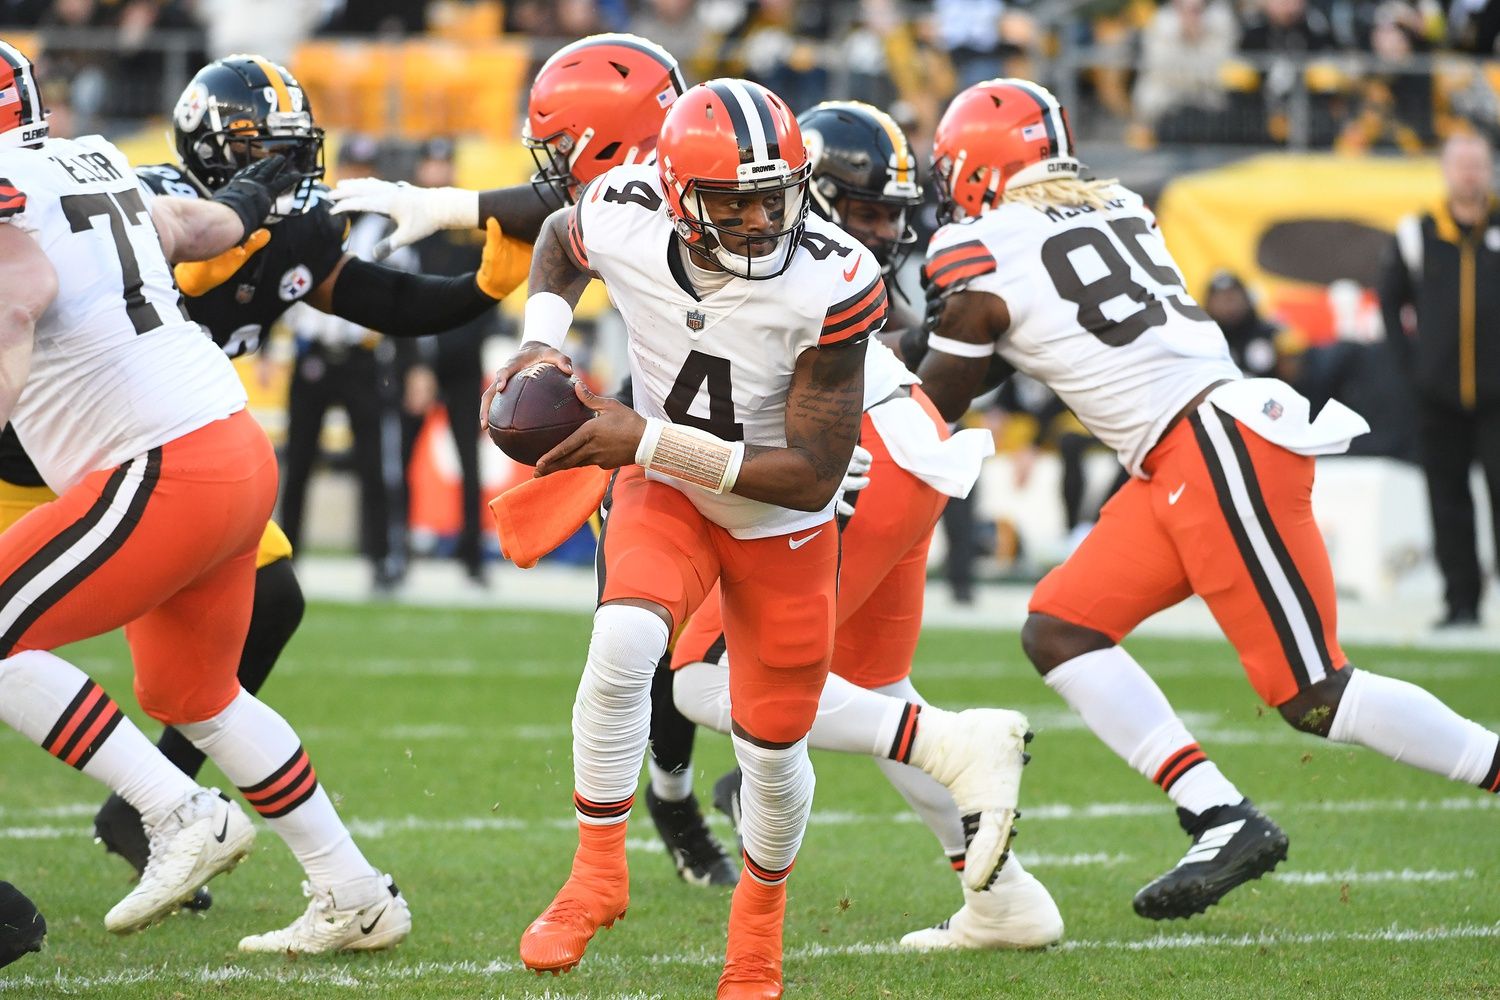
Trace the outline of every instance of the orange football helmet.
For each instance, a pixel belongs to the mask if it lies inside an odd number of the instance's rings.
[[[934,131],[933,172],[939,195],[939,217],[946,221],[978,216],[997,206],[1006,189],[1054,179],[1077,178],[1083,166],[1074,156],[1074,144],[1066,112],[1050,92],[1032,81],[1012,78],[990,80],[970,86],[953,100]]]
[[[588,36],[561,48],[542,65],[530,89],[527,118],[521,137],[539,168],[532,183],[549,185],[566,202],[571,202],[577,189],[610,168],[623,163],[648,161],[667,110],[686,89],[676,59],[661,46],[636,35],[619,33]]]
[[[14,47],[0,40],[0,147],[28,146],[42,141],[47,138],[49,127],[42,104],[42,100],[33,65],[27,57]]]
[[[658,168],[669,211],[679,235],[692,252],[711,258],[731,274],[750,279],[774,278],[789,267],[805,224],[811,166],[795,114],[778,96],[756,83],[738,79],[716,79],[691,88],[669,110],[658,141]],[[749,243],[742,254],[726,251],[720,233],[741,239],[745,234],[711,220],[701,201],[704,192],[736,192],[757,194],[780,228],[760,238],[774,243],[772,251],[752,257]]]

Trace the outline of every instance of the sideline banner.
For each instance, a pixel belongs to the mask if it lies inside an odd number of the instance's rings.
[[[1208,171],[1185,175],[1168,183],[1156,208],[1162,232],[1185,277],[1189,293],[1201,301],[1212,273],[1223,267],[1239,275],[1258,296],[1262,312],[1273,316],[1314,345],[1336,339],[1373,340],[1382,335],[1378,306],[1371,288],[1390,237],[1399,218],[1439,203],[1443,192],[1436,158],[1342,156],[1327,154],[1266,154]]]

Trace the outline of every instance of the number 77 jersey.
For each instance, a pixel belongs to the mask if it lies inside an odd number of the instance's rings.
[[[1190,297],[1158,231],[1153,215],[1134,192],[1115,186],[1106,209],[1071,207],[1036,208],[1013,202],[937,231],[929,245],[924,271],[931,295],[963,288],[995,294],[1007,303],[1012,325],[997,341],[994,350],[1016,369],[1050,386],[1092,433],[1113,449],[1131,474],[1141,475],[1141,463],[1177,412],[1201,390],[1217,380],[1241,378],[1221,330]]]

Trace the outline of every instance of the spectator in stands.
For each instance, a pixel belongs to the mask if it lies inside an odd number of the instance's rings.
[[[1372,69],[1359,83],[1358,111],[1346,124],[1339,138],[1338,147],[1341,152],[1360,153],[1378,147],[1394,148],[1413,153],[1423,150],[1433,139],[1433,83],[1428,68],[1413,65],[1412,56],[1428,49],[1420,12],[1399,0],[1388,0],[1376,9],[1369,39],[1374,62]]]
[[[1500,537],[1500,209],[1493,192],[1493,162],[1489,144],[1477,135],[1461,134],[1447,140],[1441,161],[1446,190],[1446,203],[1431,212],[1402,220],[1382,271],[1379,288],[1388,337],[1415,389],[1422,465],[1427,479],[1436,555],[1445,583],[1446,614],[1439,627],[1477,624],[1483,578],[1477,552],[1474,501],[1470,487],[1471,470],[1477,460],[1485,475],[1496,539]],[[1402,322],[1410,307],[1413,325]]]
[[[455,444],[461,470],[463,519],[456,554],[470,579],[481,585],[486,582],[481,549],[481,488],[476,420],[478,393],[485,381],[482,354],[484,340],[496,331],[498,315],[494,310],[458,328],[437,335],[397,341],[397,350],[404,381],[403,458],[408,463],[416,435],[433,403],[440,403],[447,411],[449,429]],[[485,235],[480,230],[440,230],[413,245],[419,270],[427,274],[458,275],[478,269]],[[454,143],[447,139],[434,139],[423,144],[412,181],[422,187],[446,187],[455,184]]]
[[[327,14],[327,5],[303,0],[195,0],[197,17],[207,34],[208,57],[215,60],[234,53],[253,52],[279,64],[289,64],[296,46],[311,34]],[[421,9],[423,4],[414,2],[411,7]]]
[[[960,90],[978,82],[1006,75],[1004,65],[1007,50],[1001,32],[1001,23],[1006,6],[1003,0],[934,0],[933,9],[939,43],[952,62],[958,79],[957,84]]]
[[[1494,55],[1500,51],[1500,0],[1453,0],[1449,14],[1450,35],[1455,46],[1460,50],[1480,55]]]
[[[1282,328],[1258,314],[1248,289],[1240,278],[1230,271],[1221,269],[1212,276],[1203,300],[1205,310],[1224,332],[1233,360],[1248,377],[1275,377],[1279,375],[1277,340]]]
[[[703,47],[706,31],[703,21],[697,14],[692,0],[650,0],[641,4],[629,24],[629,31],[656,42],[672,54],[685,66],[691,66]]]
[[[794,0],[750,0],[735,23],[722,37],[718,47],[716,73],[737,73],[762,84],[782,98],[794,109],[806,109],[828,97],[828,68],[823,49],[829,43],[835,11],[832,5]]]
[[[1332,50],[1335,42],[1328,19],[1318,8],[1308,8],[1306,0],[1260,0],[1260,8],[1248,16],[1240,41],[1240,52],[1271,60],[1261,71],[1260,88],[1267,120],[1265,130],[1271,139],[1280,142],[1288,137],[1288,118],[1294,94],[1303,86],[1307,55]],[[1315,118],[1308,137],[1316,144],[1325,144],[1333,139],[1331,118],[1321,106],[1312,109]]]
[[[1137,119],[1155,131],[1158,138],[1167,141],[1201,141],[1213,137],[1218,117],[1226,107],[1226,97],[1219,73],[1221,65],[1235,50],[1239,32],[1231,7],[1221,0],[1174,0],[1158,9],[1142,34],[1138,74],[1132,101]]]

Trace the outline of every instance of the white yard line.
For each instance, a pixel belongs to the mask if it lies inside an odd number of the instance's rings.
[[[1363,884],[1391,882],[1402,883],[1421,883],[1446,882],[1472,878],[1478,874],[1472,868],[1459,871],[1430,869],[1424,870],[1402,869],[1398,870],[1364,871],[1347,870],[1334,872],[1294,871],[1272,873],[1270,877],[1276,881],[1296,885],[1318,886],[1322,885]]]
[[[521,973],[520,963],[507,960],[490,961],[424,962],[411,965],[384,964],[265,968],[254,966],[220,966],[178,970],[159,967],[120,971],[100,976],[22,976],[0,980],[0,992],[52,989],[57,991],[94,989],[149,983],[212,985],[231,983],[304,984],[358,989],[368,985],[410,982],[436,977],[466,976],[486,978]],[[1159,934],[1147,938],[1064,940],[1058,951],[1143,951],[1259,948],[1344,943],[1428,943],[1455,940],[1500,939],[1500,924],[1465,924],[1424,928],[1389,927],[1371,931],[1334,931],[1291,934]],[[643,956],[599,955],[586,958],[583,970],[638,972],[642,966],[716,967],[722,960],[721,953],[704,950]],[[790,948],[785,955],[788,965],[830,958],[906,955],[893,941],[830,946],[819,945]],[[619,994],[597,994],[621,1000],[642,1000],[652,995],[643,993]]]

